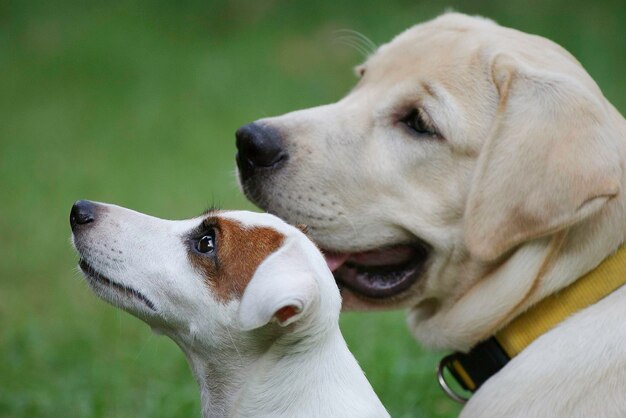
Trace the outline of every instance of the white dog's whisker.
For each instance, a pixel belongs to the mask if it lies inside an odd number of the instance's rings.
[[[364,53],[365,56],[368,56],[375,52],[378,47],[373,41],[363,34],[357,31],[349,29],[342,29],[334,31],[337,40],[347,40],[356,46],[358,46],[360,51]]]
[[[345,37],[341,37],[334,40],[335,43],[350,47],[360,53],[364,58],[369,56],[371,53],[364,45],[355,38]]]

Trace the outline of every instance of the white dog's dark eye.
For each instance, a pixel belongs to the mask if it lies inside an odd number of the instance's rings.
[[[196,247],[197,251],[201,253],[209,253],[213,252],[215,248],[214,241],[214,237],[210,235],[205,235],[197,242]]]
[[[421,110],[413,109],[400,121],[407,125],[406,126],[416,133],[422,135],[436,135],[436,131],[430,122],[423,115]]]

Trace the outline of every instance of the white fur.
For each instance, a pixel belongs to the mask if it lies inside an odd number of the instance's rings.
[[[261,207],[290,221],[308,224],[311,237],[324,249],[355,252],[423,239],[433,248],[421,279],[407,291],[388,300],[371,300],[346,289],[343,294],[347,309],[409,308],[408,322],[415,337],[429,347],[464,351],[488,337],[533,304],[568,285],[597,265],[623,243],[626,235],[626,121],[604,97],[594,81],[567,51],[546,39],[499,26],[490,20],[457,14],[447,14],[407,30],[367,58],[362,79],[346,97],[335,103],[258,121],[279,131],[291,159],[272,175],[265,175],[250,195]],[[626,304],[624,290],[570,318],[566,323],[538,340],[478,391],[463,416],[626,416],[626,352],[626,336],[620,323]],[[411,135],[400,119],[413,107],[421,107],[437,127],[439,139]]]
[[[289,240],[280,250],[270,255],[259,267],[246,289],[239,306],[238,319],[241,329],[246,330],[255,329],[267,324],[281,308],[290,307],[294,308],[297,313],[279,324],[285,326],[300,319],[307,311],[312,306],[320,303],[320,291],[316,278],[317,272],[310,266],[306,250],[311,248],[303,248],[297,240]],[[333,306],[320,309],[320,319],[326,319],[321,316],[333,312],[340,308],[340,302],[336,297],[331,300],[324,298],[324,303],[334,302]],[[321,271],[326,276],[330,276],[329,272]],[[334,285],[330,278],[327,282]],[[331,316],[331,321],[335,319]]]
[[[73,242],[82,257],[101,275],[121,285],[137,290],[154,303],[154,310],[132,295],[92,279],[88,281],[96,293],[109,302],[141,318],[156,330],[171,337],[184,352],[200,388],[203,417],[384,417],[388,415],[347,347],[339,330],[338,319],[341,303],[339,292],[320,252],[301,232],[271,215],[246,212],[220,212],[217,216],[238,222],[245,227],[269,227],[285,235],[284,243],[260,265],[245,290],[241,301],[233,299],[226,303],[216,299],[201,273],[194,268],[187,255],[187,234],[201,223],[201,218],[182,221],[169,221],[155,218],[113,205],[97,204],[96,221],[74,229]],[[279,325],[272,319],[278,309],[293,305],[299,307],[299,314]],[[250,228],[250,240],[254,240],[254,229]]]

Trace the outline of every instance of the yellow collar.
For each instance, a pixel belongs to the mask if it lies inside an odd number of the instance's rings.
[[[597,267],[567,287],[541,301],[516,318],[493,337],[479,344],[468,353],[455,353],[443,359],[438,372],[439,381],[445,392],[457,401],[465,400],[452,392],[443,377],[443,368],[447,368],[464,389],[474,392],[490,377],[501,369],[509,360],[517,355],[536,339],[563,321],[572,314],[594,304],[626,283],[626,244],[606,259]]]

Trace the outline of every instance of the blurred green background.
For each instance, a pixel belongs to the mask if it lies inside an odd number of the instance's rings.
[[[338,29],[361,31],[379,45],[412,24],[434,17],[450,7],[463,12],[488,16],[507,26],[549,37],[569,49],[583,64],[618,109],[626,110],[626,50],[626,9],[623,0],[610,2],[566,1],[372,1],[368,0],[330,1],[19,1],[3,0],[0,5],[0,417],[191,417],[200,415],[198,390],[182,354],[170,340],[153,335],[142,322],[105,304],[92,295],[75,268],[76,257],[69,244],[68,214],[72,202],[80,198],[112,202],[162,217],[179,218],[194,216],[212,203],[227,208],[252,208],[237,190],[234,174],[234,130],[243,123],[262,117],[337,100],[355,83],[351,68],[363,58],[357,50],[344,44]],[[432,373],[441,353],[424,353],[408,334],[401,311],[388,313],[344,314],[341,326],[351,347],[386,406],[394,417],[454,417],[460,409],[440,393]]]

